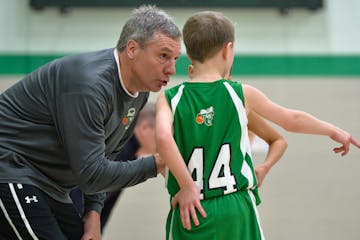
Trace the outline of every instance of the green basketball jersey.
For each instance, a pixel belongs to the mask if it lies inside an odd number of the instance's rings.
[[[174,138],[191,175],[200,190],[201,199],[205,199],[220,196],[242,190],[253,190],[258,203],[260,202],[256,190],[256,179],[252,165],[250,144],[248,136],[247,123],[244,98],[241,84],[237,82],[226,80],[219,80],[212,83],[186,82],[165,91],[165,95],[174,115]],[[168,171],[167,180],[167,188],[172,197],[179,191],[179,187],[173,175]]]

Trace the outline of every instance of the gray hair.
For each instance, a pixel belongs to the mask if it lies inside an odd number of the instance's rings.
[[[179,29],[176,25],[173,19],[164,11],[160,9],[155,6],[147,5],[143,5],[138,8],[134,9],[130,18],[125,24],[123,28],[119,39],[116,47],[119,52],[121,52],[126,48],[127,42],[131,39],[136,40],[139,45],[144,48],[147,42],[154,37],[155,33],[160,32],[173,39],[181,38],[181,33]]]

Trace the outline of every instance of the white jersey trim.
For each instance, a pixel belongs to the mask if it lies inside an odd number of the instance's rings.
[[[169,234],[169,239],[167,240],[173,240],[173,224],[175,212],[175,210],[171,210],[171,220]]]
[[[233,101],[238,114],[238,118],[241,125],[241,130],[242,128],[240,147],[244,160],[242,165],[241,172],[248,181],[248,188],[253,188],[254,186],[254,177],[250,167],[246,161],[245,162],[245,158],[246,152],[251,158],[251,152],[250,143],[248,135],[248,130],[247,125],[248,121],[246,116],[246,111],[241,100],[229,83],[225,82],[222,84],[224,84],[229,94]]]
[[[183,90],[185,86],[183,85],[181,85],[178,90],[178,91],[175,96],[171,99],[171,108],[174,115],[176,110],[176,109],[179,102],[181,98],[183,91]]]
[[[265,238],[262,227],[261,227],[259,214],[257,209],[255,197],[252,191],[250,190],[248,190],[248,193],[251,199],[252,205],[256,216],[256,220],[260,231],[261,236],[261,240],[265,240]]]

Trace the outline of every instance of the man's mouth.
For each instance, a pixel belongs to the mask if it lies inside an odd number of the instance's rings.
[[[166,86],[168,82],[168,80],[161,80],[163,86]]]

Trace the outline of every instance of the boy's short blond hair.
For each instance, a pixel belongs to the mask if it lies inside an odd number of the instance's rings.
[[[187,53],[192,60],[198,61],[202,63],[207,59],[213,57],[223,46],[229,42],[234,42],[234,26],[232,22],[220,12],[204,11],[205,12],[200,12],[193,15],[187,20],[183,28],[183,37],[186,48]]]

